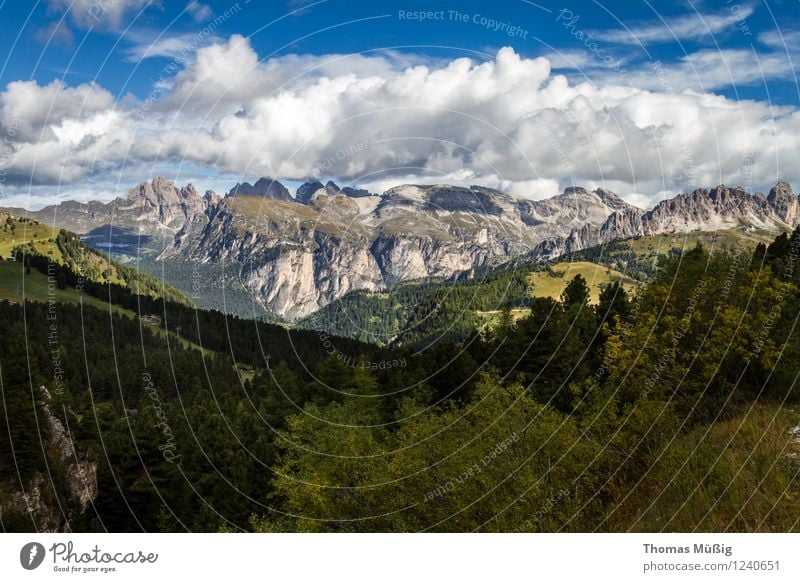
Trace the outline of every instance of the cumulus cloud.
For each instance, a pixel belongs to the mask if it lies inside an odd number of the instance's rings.
[[[0,95],[0,130],[7,135],[13,132],[13,142],[23,142],[33,144],[39,144],[48,141],[54,137],[53,128],[64,122],[80,122],[90,119],[96,115],[113,109],[115,100],[112,94],[94,83],[81,84],[75,87],[67,87],[62,80],[55,80],[46,85],[40,85],[34,81],[18,81],[10,83]]]
[[[368,55],[290,56],[262,61],[244,37],[233,38],[199,50],[196,58],[170,80],[154,103],[115,104],[110,94],[94,84],[67,88],[61,84],[12,83],[0,97],[0,132],[15,125],[18,138],[8,165],[11,174],[32,176],[34,183],[69,182],[79,185],[87,178],[109,170],[129,172],[138,164],[150,171],[160,163],[174,167],[215,169],[218,175],[271,176],[286,180],[302,180],[310,176],[359,183],[377,191],[402,182],[444,182],[488,185],[539,199],[569,185],[606,186],[642,205],[664,197],[664,193],[723,183],[763,189],[778,179],[800,179],[800,115],[795,109],[751,101],[735,101],[722,96],[683,89],[686,80],[674,73],[670,87],[641,88],[632,83],[576,83],[554,72],[548,58],[524,58],[510,48],[501,49],[494,58],[483,62],[462,58],[441,62],[388,53]]]
[[[315,83],[321,78],[341,78],[349,76],[360,78],[391,77],[418,63],[443,63],[425,57],[389,51],[378,53],[315,55],[303,55],[289,54],[262,61],[252,47],[248,39],[239,35],[232,35],[228,41],[199,48],[193,61],[169,82],[170,90],[157,106],[160,111],[180,111],[185,114],[199,114],[211,118],[220,113],[246,110],[281,91],[297,90]]]

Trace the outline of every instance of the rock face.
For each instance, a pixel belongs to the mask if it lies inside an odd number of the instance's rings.
[[[227,196],[230,197],[238,195],[257,196],[278,200],[291,201],[292,197],[288,190],[284,185],[277,181],[269,178],[261,178],[253,185],[246,182],[240,184],[238,183],[228,192]]]
[[[784,182],[779,182],[776,186],[772,188],[767,198],[767,202],[775,211],[778,217],[786,224],[797,224],[800,220],[800,210],[798,202],[798,197],[794,194],[790,185]]]
[[[127,200],[128,204],[121,207],[120,211],[139,210],[138,221],[155,222],[167,227],[174,227],[180,225],[187,219],[204,211],[204,203],[192,184],[180,189],[176,188],[172,182],[160,177],[156,177],[152,181],[144,182],[130,191]]]
[[[188,220],[160,259],[242,264],[241,281],[267,309],[289,320],[304,317],[348,292],[360,289],[378,291],[405,281],[429,278],[446,279],[478,267],[493,266],[530,253],[545,239],[568,236],[578,225],[598,229],[617,208],[632,208],[611,193],[598,193],[575,189],[548,201],[535,202],[483,187],[428,186],[410,185],[394,187],[380,196],[340,188],[333,183],[308,182],[298,189],[296,202],[272,201],[256,204],[252,197],[235,196],[208,206],[202,218]]]
[[[311,200],[315,193],[321,190],[325,190],[325,186],[319,181],[307,181],[299,187],[296,193],[296,200],[302,204],[308,204]]]
[[[599,228],[587,225],[572,231],[565,239],[555,238],[535,249],[532,255],[538,258],[554,258],[562,254],[613,241],[639,236],[647,236],[668,233],[682,233],[740,228],[756,228],[776,232],[795,228],[800,225],[800,200],[793,192],[790,185],[780,181],[770,192],[768,196],[758,193],[752,194],[741,188],[731,188],[721,185],[711,189],[698,189],[690,193],[684,193],[658,203],[652,210],[644,212],[634,207],[621,207],[609,215]],[[610,201],[605,192],[603,198]]]
[[[310,204],[312,200],[327,196],[331,197],[339,195],[343,195],[352,198],[361,198],[373,196],[375,195],[364,189],[358,189],[348,186],[341,188],[333,181],[329,181],[324,185],[320,182],[315,180],[306,182],[297,189],[295,200],[306,205]]]
[[[305,316],[352,290],[381,290],[405,281],[428,278],[445,279],[478,268],[502,264],[515,258],[548,259],[614,240],[665,233],[750,227],[779,231],[796,227],[800,221],[800,202],[787,183],[778,183],[767,196],[724,186],[687,193],[663,201],[647,212],[628,204],[613,192],[572,187],[547,200],[534,200],[479,186],[399,185],[379,196],[330,182],[308,181],[300,187],[293,199],[279,183],[264,178],[252,186],[240,183],[224,199],[209,191],[201,197],[191,185],[180,189],[160,177],[132,189],[126,197],[107,204],[70,202],[28,215],[85,234],[99,223],[133,228],[162,243],[155,249],[161,262],[179,261],[207,265],[238,265],[240,282],[267,310],[291,320]]]
[[[51,409],[52,397],[43,385],[40,389],[42,400],[41,408],[49,437],[47,451],[49,462],[48,473],[35,473],[21,490],[18,482],[0,483],[0,518],[13,516],[19,519],[23,516],[28,525],[33,522],[37,531],[44,532],[70,531],[70,520],[87,510],[98,494],[97,465],[92,459],[91,452],[77,447],[70,433]],[[62,474],[66,490],[54,491],[55,483],[50,476],[56,473]]]

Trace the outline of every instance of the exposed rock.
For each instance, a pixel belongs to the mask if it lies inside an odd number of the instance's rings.
[[[315,180],[313,181],[308,181],[299,187],[296,193],[296,200],[304,204],[309,204],[313,199],[325,196],[329,197],[333,196],[342,195],[351,198],[363,198],[375,195],[364,189],[358,189],[348,186],[341,188],[333,181],[329,181],[324,185],[320,182]]]
[[[52,410],[52,397],[43,385],[40,389],[42,397],[41,408],[49,437],[47,450],[48,462],[48,473],[36,472],[21,488],[16,480],[0,484],[0,519],[15,517],[35,526],[36,531],[45,532],[70,531],[70,521],[87,510],[98,494],[97,475],[97,464],[91,460],[90,451],[77,448],[72,436]],[[63,475],[66,485],[66,491],[54,491],[57,482],[50,478],[57,473]]]
[[[241,265],[241,283],[267,310],[290,319],[303,317],[347,293],[357,289],[380,290],[413,279],[448,278],[483,267],[495,266],[517,258],[546,259],[614,240],[665,233],[752,227],[778,231],[796,227],[800,221],[800,202],[788,184],[778,183],[767,196],[724,186],[693,191],[661,202],[649,211],[642,211],[604,188],[591,191],[576,185],[547,200],[532,200],[482,186],[399,185],[378,196],[330,182],[309,181],[298,188],[296,202],[266,178],[253,185],[236,185],[235,194],[222,199],[211,191],[200,197],[191,185],[181,189],[160,177],[135,187],[126,198],[107,204],[70,202],[28,215],[48,223],[48,212],[69,222],[79,234],[87,232],[100,223],[135,227],[139,233],[160,233],[163,243],[158,249],[160,259]]]
[[[374,196],[376,195],[365,189],[358,189],[348,186],[341,189],[341,193],[353,198],[360,198]]]
[[[42,407],[49,431],[51,450],[55,452],[57,458],[67,469],[67,481],[70,493],[73,499],[77,500],[81,511],[85,511],[90,503],[97,497],[97,465],[88,459],[89,455],[87,450],[77,450],[72,436],[62,423],[53,413],[51,407],[52,399],[47,389],[43,386],[39,388],[43,395],[44,403]]]
[[[301,185],[296,192],[296,196],[295,197],[297,201],[303,204],[308,204],[315,193],[320,190],[325,189],[321,182],[315,180],[313,181],[308,181]]]
[[[277,200],[292,201],[293,199],[287,188],[279,182],[270,178],[262,177],[253,185],[246,182],[240,184],[238,183],[228,192],[227,196],[230,197],[238,195],[259,196]]]
[[[126,209],[140,209],[139,221],[151,220],[168,227],[180,227],[185,220],[205,210],[205,203],[191,183],[178,190],[171,181],[158,177],[150,181],[146,181],[129,191],[128,198],[130,205]]]
[[[767,198],[768,203],[775,211],[778,217],[787,224],[798,224],[800,216],[800,203],[797,196],[793,192],[791,186],[785,182],[779,182],[771,190]]]

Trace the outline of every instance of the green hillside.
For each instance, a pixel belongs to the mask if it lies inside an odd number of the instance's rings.
[[[27,273],[22,263],[5,261],[0,264],[0,300],[6,300],[13,303],[21,303],[25,301],[66,303],[90,305],[107,311],[111,307],[116,313],[134,315],[131,311],[110,304],[101,300],[68,287],[63,289],[54,284],[48,284],[48,279],[46,275],[34,269]]]
[[[617,281],[621,282],[628,292],[633,291],[640,285],[638,281],[611,268],[594,263],[583,261],[570,262],[566,261],[557,263],[550,268],[543,271],[533,271],[528,277],[532,296],[558,299],[561,295],[569,281],[577,275],[581,275],[588,283],[590,290],[590,305],[598,302],[602,286]]]
[[[499,269],[470,281],[411,283],[401,285],[390,291],[378,293],[359,291],[348,294],[299,322],[298,327],[349,337],[381,345],[418,345],[437,340],[461,341],[475,329],[493,324],[503,310],[510,309],[511,316],[518,319],[530,314],[529,304],[532,297],[559,299],[566,285],[578,274],[588,283],[590,304],[596,304],[603,286],[619,281],[629,294],[635,293],[645,281],[652,278],[665,258],[684,254],[700,243],[712,253],[740,251],[751,253],[757,244],[772,241],[774,234],[761,230],[743,227],[722,231],[666,234],[622,240],[591,248],[564,257],[555,264],[525,265]]]
[[[569,281],[579,274],[587,281],[590,289],[590,302],[596,303],[602,286],[619,280],[630,293],[639,285],[634,279],[607,267],[587,262],[562,262],[552,266],[540,265],[501,269],[469,280],[412,284],[401,285],[390,291],[379,293],[360,291],[348,294],[301,321],[297,326],[307,329],[313,329],[383,345],[392,344],[415,345],[440,340],[461,341],[493,315],[510,308],[515,316],[520,317],[530,313],[529,306],[533,297],[549,297],[558,299]]]
[[[748,227],[713,231],[699,231],[688,233],[676,233],[637,237],[608,243],[579,251],[567,257],[573,262],[588,261],[618,270],[635,279],[646,280],[654,275],[663,257],[680,255],[692,249],[700,242],[711,253],[743,251],[750,254],[759,243],[769,244],[775,237],[774,232]]]
[[[43,260],[65,268],[88,281],[97,283],[118,285],[130,289],[133,293],[156,298],[160,297],[180,303],[191,305],[191,301],[185,293],[135,269],[120,264],[83,243],[77,235],[68,231],[56,229],[33,219],[21,217],[14,217],[7,213],[0,212],[0,260],[6,261],[11,258],[22,259],[21,255],[25,255],[28,262],[35,262],[41,266]]]

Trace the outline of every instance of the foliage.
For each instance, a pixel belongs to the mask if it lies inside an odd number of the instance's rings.
[[[584,277],[568,279],[561,301],[546,296],[518,304],[527,280],[512,273],[492,273],[479,282],[406,289],[409,310],[394,312],[415,323],[414,342],[423,341],[468,305],[502,305],[497,326],[459,330],[460,342],[438,341],[425,350],[377,346],[328,334],[233,317],[150,296],[107,282],[87,285],[86,293],[102,294],[124,312],[104,312],[87,305],[0,302],[0,375],[6,414],[0,420],[0,501],[50,471],[59,498],[66,497],[67,468],[44,443],[49,437],[36,388],[44,385],[54,395],[50,411],[69,427],[77,448],[97,463],[98,498],[71,526],[86,531],[694,531],[795,531],[800,506],[795,449],[787,432],[800,423],[796,380],[800,367],[797,319],[800,312],[797,265],[800,235],[796,232],[746,254],[738,251],[709,253],[703,245],[661,261],[649,284],[631,298],[619,283],[608,283],[593,306]],[[23,517],[3,514],[3,529],[31,529]],[[529,316],[516,320],[510,309],[528,309]],[[65,283],[71,286],[75,274],[65,265]],[[425,314],[440,321],[427,328]]]

